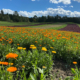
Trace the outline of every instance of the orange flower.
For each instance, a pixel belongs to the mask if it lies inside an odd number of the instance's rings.
[[[74,60],[73,64],[77,64],[76,60],[75,62]]]
[[[67,38],[63,36],[62,38]]]
[[[24,64],[22,67],[25,68]]]
[[[37,41],[34,42],[37,43]]]
[[[41,38],[40,40],[42,40]]]
[[[2,45],[4,45],[3,43]]]
[[[15,67],[11,67],[7,68],[7,71],[12,72],[18,71],[17,70],[17,68]]]
[[[78,47],[75,48],[78,49]]]
[[[19,56],[15,53],[10,53],[6,55],[7,60],[8,58],[12,58],[17,59],[15,58]]]
[[[58,37],[57,39],[59,39]]]
[[[47,68],[44,66],[42,66],[42,68]]]
[[[19,45],[21,44],[16,44]]]
[[[13,41],[9,41],[9,44],[13,43],[11,42]]]
[[[62,35],[60,34],[57,36],[60,37]]]
[[[53,40],[52,40],[53,42],[55,41]]]
[[[1,62],[0,60],[0,64],[6,65],[10,64],[7,62]]]
[[[1,39],[0,39],[1,42],[3,40]]]
[[[39,46],[41,46],[40,44]]]

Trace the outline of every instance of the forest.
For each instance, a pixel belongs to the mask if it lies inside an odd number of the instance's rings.
[[[5,14],[4,15],[4,11],[2,9],[0,12],[0,21],[4,21],[13,22],[71,22],[78,23],[79,25],[80,21],[80,17],[67,17],[66,15],[62,17],[58,15],[54,16],[50,16],[50,15],[38,17],[35,15],[32,17],[25,17],[21,15],[22,16],[19,15],[17,11],[13,11],[15,12],[12,14],[7,14],[9,13]]]

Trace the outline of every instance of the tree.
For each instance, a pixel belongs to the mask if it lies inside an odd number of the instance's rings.
[[[37,19],[37,16],[35,14],[33,18],[36,19]]]
[[[38,20],[36,15],[34,15],[33,20],[33,22],[37,22],[37,20]]]
[[[2,10],[1,9],[1,14],[4,15],[4,11]]]
[[[18,16],[19,16],[18,12],[16,11],[14,11],[13,15]]]

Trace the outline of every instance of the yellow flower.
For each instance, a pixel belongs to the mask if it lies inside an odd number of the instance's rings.
[[[13,65],[13,63],[9,63],[9,65]]]
[[[56,53],[56,51],[52,51],[52,53]]]
[[[48,50],[44,47],[42,47],[43,52],[44,51],[46,51]]]
[[[21,47],[16,48],[19,50],[24,49]]]
[[[53,47],[49,47],[52,49],[53,49]]]
[[[34,45],[30,45],[31,50],[32,49],[36,49],[36,46]]]
[[[25,50],[27,48],[22,48]]]
[[[35,45],[33,48],[32,46],[32,49],[36,49]]]
[[[36,45],[30,45],[30,47],[34,47]]]

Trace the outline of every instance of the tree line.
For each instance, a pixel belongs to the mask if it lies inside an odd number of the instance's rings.
[[[3,10],[1,10],[0,15],[0,21],[4,21],[15,22],[69,22],[80,23],[80,17],[70,17],[64,16],[62,17],[58,15],[54,16],[51,16],[47,15],[49,16],[45,16],[37,17],[35,14],[34,17],[28,18],[30,17],[27,17],[19,16],[18,12],[16,11],[15,10],[13,14],[7,14],[9,13],[6,14],[5,15]]]

